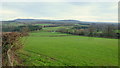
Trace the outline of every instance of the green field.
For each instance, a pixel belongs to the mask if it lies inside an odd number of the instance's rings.
[[[72,28],[74,26],[60,26],[58,27],[49,27],[43,28],[42,32],[43,31],[55,31],[62,28]]]
[[[48,25],[53,25],[51,24],[34,24],[37,25],[43,26]]]
[[[118,40],[116,39],[99,38],[93,37],[86,37],[73,35],[60,33],[54,32],[46,32],[46,30],[53,29],[55,28],[50,27],[52,28],[46,28],[41,31],[37,32],[32,32],[31,31],[30,36],[26,37],[23,38],[24,46],[23,51],[22,49],[19,53],[19,57],[20,56],[23,62],[22,64],[28,66],[34,66],[32,65],[39,66],[117,66],[118,64]]]

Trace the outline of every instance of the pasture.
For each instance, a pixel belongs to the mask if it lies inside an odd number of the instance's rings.
[[[50,29],[54,30],[56,28],[52,27],[48,27],[50,28],[45,28],[41,31],[36,32],[32,32],[31,31],[30,36],[26,37],[23,38],[24,46],[23,50],[22,50],[18,53],[23,62],[22,64],[28,66],[34,66],[32,65],[39,66],[117,66],[118,64],[118,40],[116,39],[99,38],[93,37],[89,37],[79,36],[67,34],[55,32],[48,32],[45,30],[50,30]]]

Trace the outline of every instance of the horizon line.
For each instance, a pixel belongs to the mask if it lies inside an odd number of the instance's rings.
[[[29,19],[40,20],[40,18],[16,18],[14,19],[4,20],[0,19],[0,21],[13,21],[17,19]],[[42,19],[41,17],[41,20],[75,20],[77,19]],[[107,23],[120,23],[117,21],[103,21],[102,22]],[[102,21],[84,21],[82,22],[101,22]],[[82,20],[76,20],[78,21],[82,21]]]

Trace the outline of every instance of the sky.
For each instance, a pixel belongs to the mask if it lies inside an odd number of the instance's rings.
[[[72,2],[68,1],[64,2],[58,2],[61,0],[59,0],[55,2],[35,2],[37,1],[31,2],[16,2],[13,0],[13,3],[12,1],[10,2],[2,2],[2,6],[0,13],[0,18],[2,18],[2,20],[11,20],[19,18],[24,19],[42,19],[59,20],[74,20],[87,21],[104,22],[117,22],[118,20],[118,2]]]

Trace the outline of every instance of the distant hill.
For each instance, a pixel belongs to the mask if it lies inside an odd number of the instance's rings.
[[[18,22],[24,22],[37,23],[80,23],[80,21],[76,20],[52,20],[40,19],[16,19],[13,21]]]
[[[98,23],[116,23],[114,22],[88,22],[84,21],[72,20],[54,20],[40,19],[17,19],[9,21],[4,21],[2,22],[9,23],[17,22],[24,23],[33,23],[37,24],[35,23],[40,24],[69,24],[67,23],[71,24],[84,23],[84,24],[87,23],[85,24]]]

